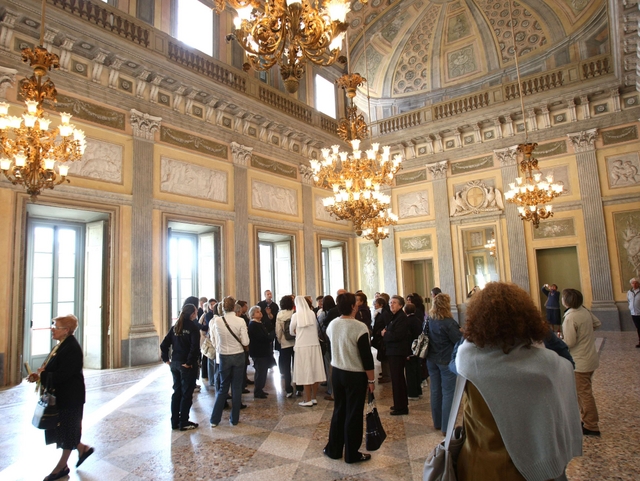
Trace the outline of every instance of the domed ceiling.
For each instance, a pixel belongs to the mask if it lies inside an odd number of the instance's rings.
[[[433,94],[478,88],[501,81],[504,70],[514,70],[514,37],[523,73],[548,69],[584,58],[609,52],[609,43],[606,4],[603,0],[514,0],[511,8],[514,21],[512,34],[509,0],[370,0],[366,6],[354,0],[348,19],[350,24],[351,64],[350,70],[367,77],[371,98],[396,100],[413,98],[423,104]]]

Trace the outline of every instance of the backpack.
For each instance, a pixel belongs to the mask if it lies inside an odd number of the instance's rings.
[[[290,341],[294,341],[296,337],[290,333],[290,329],[291,319],[288,319],[284,321],[283,326],[284,336],[286,340]]]

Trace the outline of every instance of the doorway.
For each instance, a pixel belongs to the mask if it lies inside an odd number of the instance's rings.
[[[425,302],[429,302],[431,288],[433,288],[435,283],[434,278],[433,263],[432,259],[425,259],[421,260],[412,260],[402,261],[402,284],[404,296],[414,293],[417,293],[425,299]]]
[[[573,288],[582,291],[580,280],[580,275],[577,250],[576,246],[565,247],[536,250],[536,257],[538,277],[538,289],[545,284],[556,284],[560,292],[566,288]],[[546,302],[546,297],[540,292],[542,314],[546,316],[546,312],[544,306]]]
[[[108,245],[108,214],[81,210],[30,204],[27,208],[27,216],[25,295],[25,311],[23,357],[34,370],[41,366],[55,343],[51,337],[50,327],[53,318],[61,315],[72,314],[78,318],[78,328],[74,334],[84,351],[84,367],[91,369],[101,369],[108,366],[108,309],[106,309],[108,284],[105,280]]]

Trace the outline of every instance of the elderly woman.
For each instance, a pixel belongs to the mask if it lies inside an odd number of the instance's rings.
[[[268,369],[274,365],[272,346],[274,335],[274,331],[269,332],[266,327],[262,322],[263,315],[260,306],[254,306],[249,309],[248,313],[251,320],[248,327],[248,335],[250,340],[249,349],[250,356],[253,360],[255,372],[254,379],[254,398],[259,399],[265,399],[269,395],[264,390],[267,378]]]
[[[94,452],[93,448],[81,443],[81,430],[83,414],[83,406],[85,402],[85,387],[83,373],[83,352],[77,340],[73,335],[78,326],[78,319],[72,314],[53,318],[52,336],[58,343],[53,349],[37,372],[29,374],[28,382],[40,382],[43,387],[54,389],[59,413],[59,425],[54,429],[45,431],[46,444],[56,443],[58,448],[62,448],[62,454],[57,464],[51,473],[45,477],[43,481],[52,481],[68,476],[70,471],[67,465],[72,449],[78,449],[79,458],[76,464],[77,468]]]
[[[432,420],[436,429],[440,429],[446,434],[449,415],[451,408],[456,381],[456,375],[450,371],[449,366],[454,346],[459,342],[462,336],[459,325],[453,318],[450,306],[450,296],[441,293],[434,297],[425,329],[430,339],[427,356],[427,366],[430,378],[431,404]]]
[[[337,296],[337,306],[341,316],[331,322],[327,329],[331,344],[333,385],[335,402],[329,433],[329,440],[323,451],[325,455],[333,459],[340,459],[343,455],[346,463],[355,463],[370,460],[372,455],[359,452],[363,436],[363,414],[367,390],[372,393],[375,389],[374,364],[369,341],[369,332],[367,326],[354,318],[357,310],[355,295],[351,293],[344,293]]]
[[[291,295],[286,295],[281,298],[280,303],[280,309],[276,317],[276,324],[275,328],[276,338],[280,344],[280,353],[278,363],[280,373],[284,378],[286,397],[289,398],[293,396],[292,377],[292,362],[294,354],[294,350],[295,338],[287,339],[291,335],[289,330],[285,335],[285,326],[289,326],[293,313],[294,303]]]
[[[192,304],[184,305],[176,323],[171,328],[160,345],[162,361],[169,365],[173,378],[173,394],[171,400],[171,419],[172,429],[179,429],[185,431],[197,428],[199,424],[189,421],[189,415],[198,372],[198,363],[200,355],[199,344],[200,340],[199,327],[196,322],[197,316],[197,307]],[[171,348],[171,356],[168,355]]]
[[[575,379],[581,418],[583,425],[583,435],[600,436],[598,423],[599,419],[596,405],[592,390],[592,380],[595,369],[599,367],[599,357],[595,347],[595,338],[594,331],[601,326],[601,322],[587,309],[583,305],[583,296],[580,291],[573,289],[563,289],[562,294],[562,303],[568,309],[565,313],[562,327],[564,340],[575,363]]]
[[[466,432],[466,438],[458,459],[457,474],[458,481],[477,480],[544,481],[554,479],[566,479],[564,472],[566,466],[573,457],[582,455],[582,439],[572,363],[541,345],[550,330],[528,294],[515,284],[491,282],[473,296],[467,307],[464,334],[465,339],[459,346],[452,367],[467,380],[463,422]]]
[[[295,300],[296,312],[292,315],[290,327],[291,333],[296,336],[295,346],[294,371],[293,377],[296,386],[304,386],[304,400],[298,404],[306,408],[317,404],[317,391],[319,383],[326,380],[322,355],[318,335],[316,316],[310,308],[307,300],[302,296],[296,296]]]

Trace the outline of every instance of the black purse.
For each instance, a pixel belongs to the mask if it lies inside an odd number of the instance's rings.
[[[374,451],[380,448],[387,436],[382,425],[375,403],[373,393],[369,392],[368,397],[368,407],[366,417],[366,431],[365,442],[367,451]]]
[[[54,392],[54,390],[47,385],[44,389],[37,404],[32,420],[32,424],[37,428],[47,430],[54,429],[58,426],[59,420],[59,413]]]

